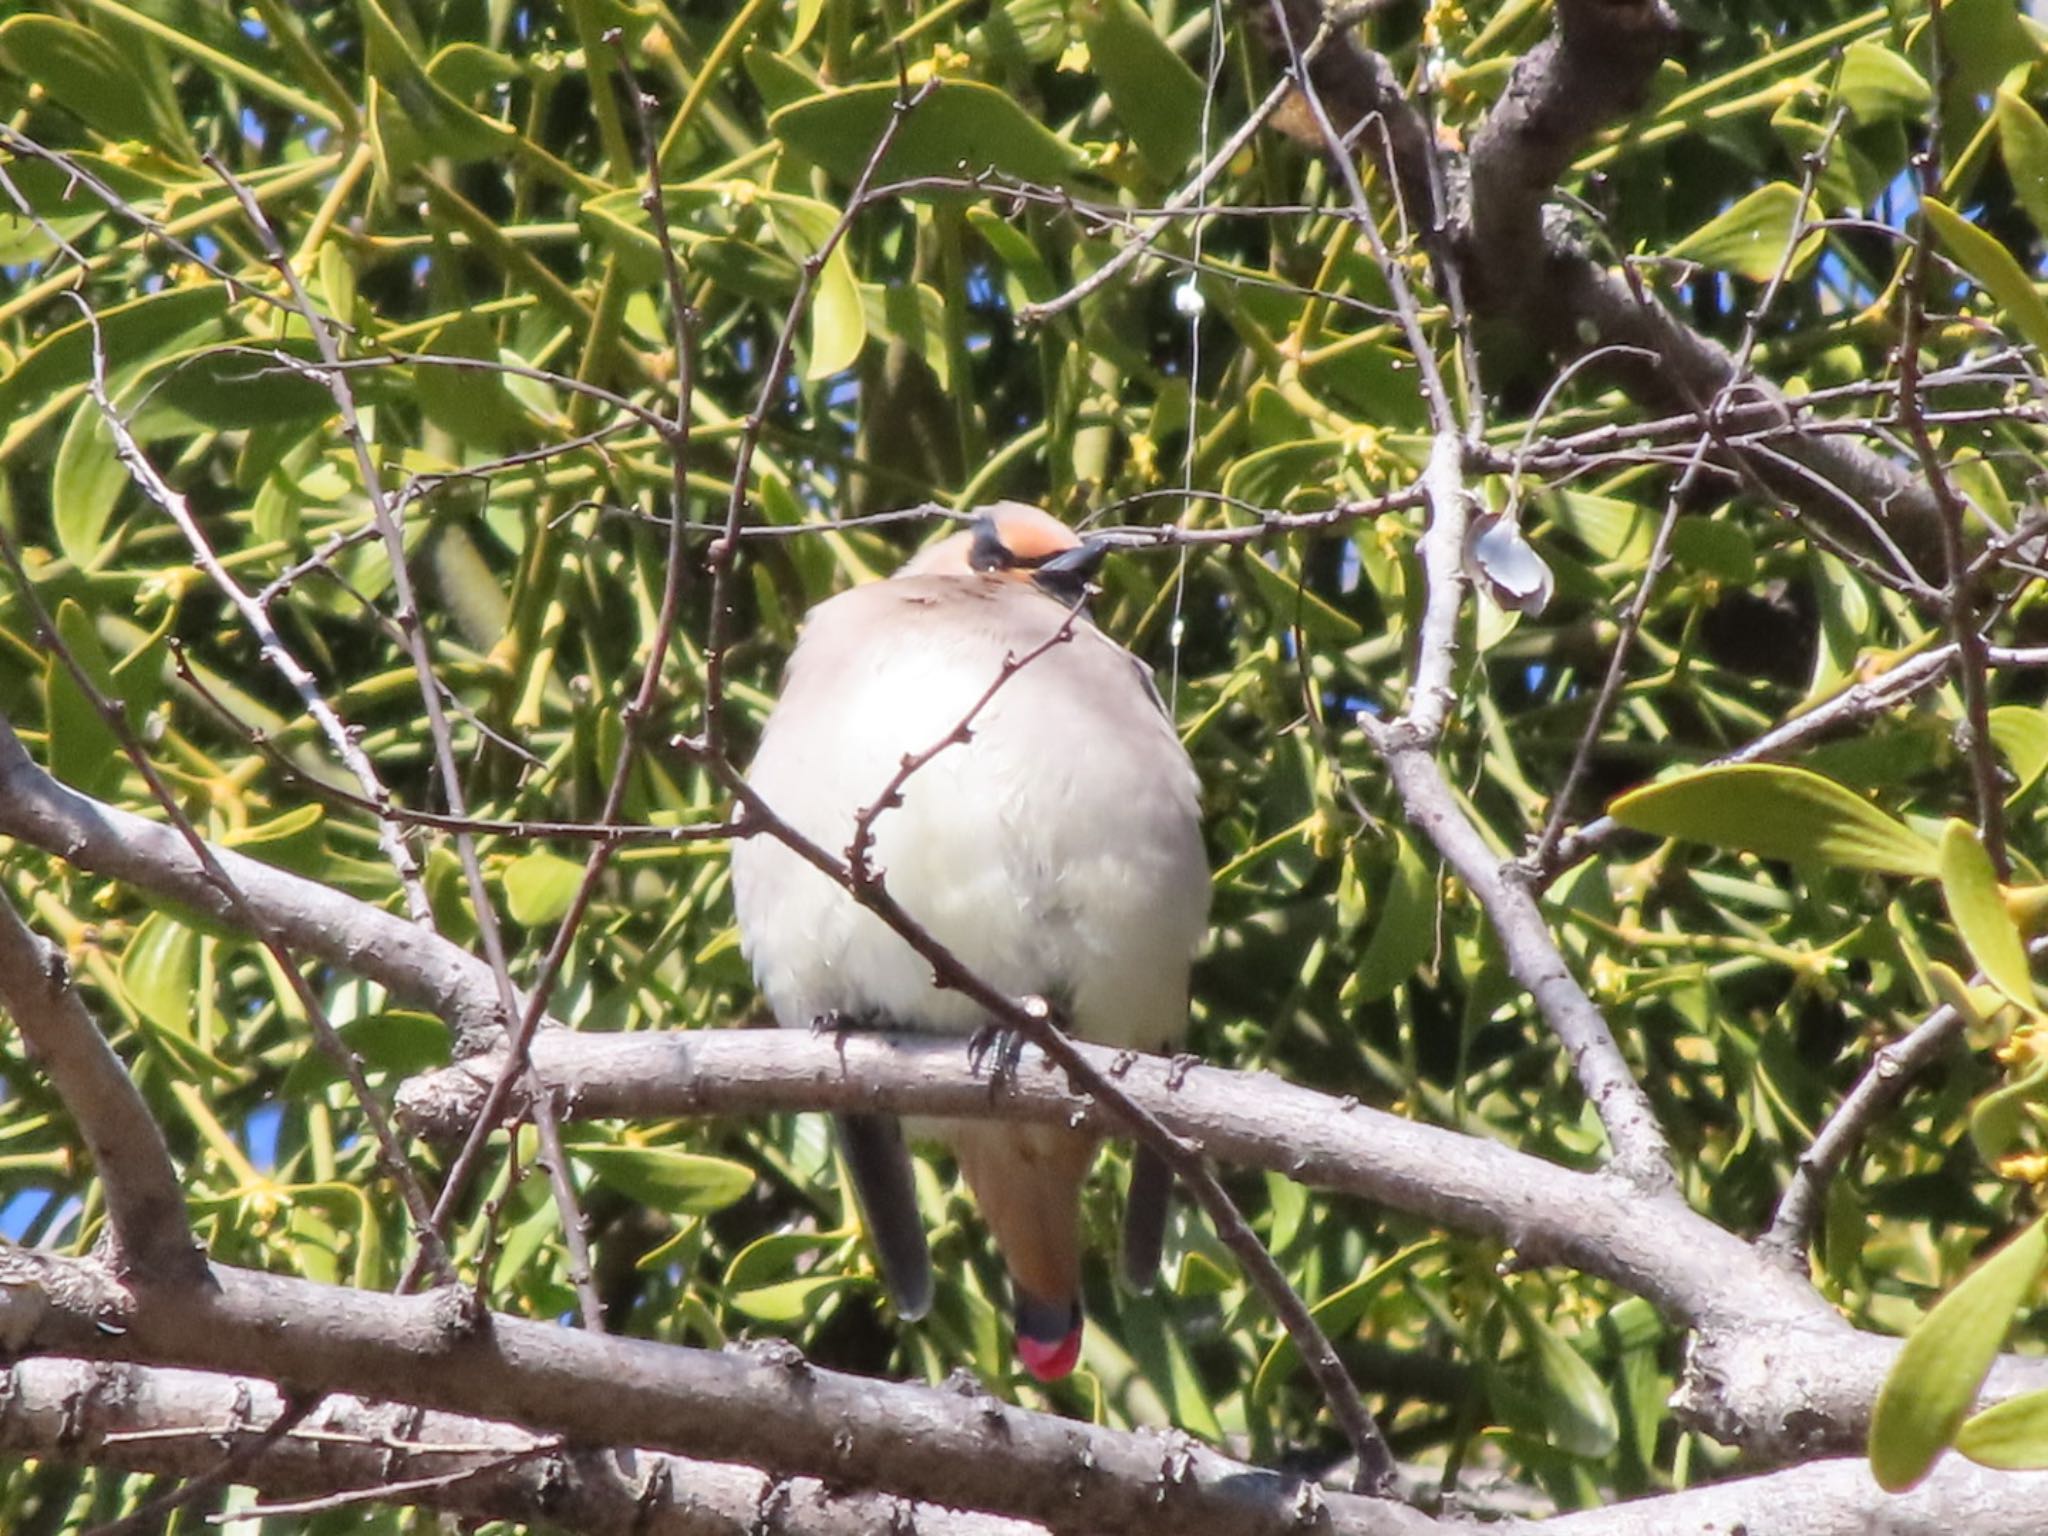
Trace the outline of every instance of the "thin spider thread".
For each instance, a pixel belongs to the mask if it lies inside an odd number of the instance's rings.
[[[1192,497],[1199,432],[1200,381],[1202,372],[1200,278],[1206,217],[1199,208],[1194,211],[1191,234],[1191,265],[1183,284],[1195,301],[1185,306],[1189,333],[1189,399],[1183,467],[1183,491],[1190,494],[1181,515],[1185,520],[1196,504]],[[1206,164],[1211,154],[1213,116],[1224,59],[1225,24],[1220,0],[1211,0],[1211,25],[1208,62],[1199,131],[1200,143],[1198,163]],[[1169,707],[1176,719],[1185,631],[1184,609],[1190,550],[1184,543],[1178,553],[1169,636]]]

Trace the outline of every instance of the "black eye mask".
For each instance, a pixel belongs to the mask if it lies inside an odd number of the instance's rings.
[[[1004,542],[993,519],[983,518],[975,522],[968,558],[970,569],[984,573],[1013,570],[1028,571],[1037,585],[1063,602],[1078,603],[1086,594],[1088,584],[1107,553],[1108,545],[1096,540],[1084,540],[1078,545],[1033,558],[1017,556]]]

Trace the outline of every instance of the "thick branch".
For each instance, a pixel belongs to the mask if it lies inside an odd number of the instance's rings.
[[[120,1264],[158,1280],[194,1279],[200,1253],[186,1219],[182,1188],[162,1136],[142,1096],[70,985],[64,954],[28,929],[10,904],[0,900],[0,1005],[13,1019],[83,1135],[99,1175]]]
[[[1411,1122],[1270,1077],[1077,1045],[1074,1049],[1115,1074],[1125,1094],[1173,1132],[1220,1161],[1278,1171],[1313,1186],[1347,1193],[1509,1246],[1525,1263],[1572,1266],[1646,1296],[1672,1321],[1696,1329],[1680,1404],[1689,1421],[1766,1458],[1856,1449],[1878,1386],[1897,1354],[1897,1341],[1853,1331],[1803,1281],[1669,1194],[1648,1195],[1613,1175],[1566,1170],[1481,1138]],[[532,1059],[541,1084],[563,1096],[565,1117],[597,1118],[860,1108],[907,1114],[1004,1116],[1117,1130],[1111,1118],[1071,1091],[1036,1053],[1027,1052],[1016,1071],[992,1081],[975,1074],[958,1042],[864,1034],[808,1037],[786,1030],[630,1035],[543,1034]],[[424,1130],[459,1134],[492,1069],[486,1062],[458,1066],[409,1083],[400,1095],[403,1112]],[[1989,1393],[1998,1398],[2048,1382],[2048,1363],[2008,1359],[1993,1376]]]
[[[1760,1262],[1747,1245],[1669,1196],[1649,1199],[1621,1178],[1561,1168],[1489,1140],[1403,1119],[1263,1073],[1238,1071],[1073,1042],[1072,1048],[1168,1128],[1223,1163],[1271,1169],[1313,1186],[1350,1193],[1515,1248],[1526,1261],[1574,1266],[1648,1297],[1677,1322],[1736,1326],[1762,1315],[1828,1328],[1834,1315],[1805,1283]],[[1016,1070],[990,1078],[976,1073],[961,1042],[860,1032],[838,1036],[751,1030],[598,1035],[548,1031],[536,1041],[532,1060],[542,1086],[559,1095],[566,1119],[861,1109],[918,1115],[1005,1116],[1122,1132],[1112,1114],[1072,1090],[1038,1052],[1027,1049]],[[486,1058],[414,1079],[399,1091],[400,1114],[424,1134],[464,1132],[494,1068]]]
[[[1499,860],[1459,805],[1434,756],[1419,744],[1401,739],[1398,726],[1372,729],[1410,819],[1436,846],[1479,902],[1501,943],[1512,975],[1531,995],[1541,1015],[1565,1047],[1575,1073],[1607,1131],[1616,1169],[1648,1189],[1669,1189],[1672,1177],[1669,1146],[1645,1093],[1633,1077],[1605,1019],[1573,975],[1551,937],[1530,883],[1517,866]]]
[[[1504,92],[1473,137],[1469,156],[1470,204],[1465,256],[1474,281],[1472,301],[1500,313],[1524,315],[1543,292],[1541,266],[1525,259],[1544,245],[1543,208],[1554,186],[1583,145],[1601,128],[1639,108],[1655,71],[1679,31],[1676,16],[1662,0],[1559,0],[1553,33],[1517,63]]]
[[[212,854],[243,897],[287,944],[381,984],[402,1001],[433,1011],[450,1023],[461,1044],[488,1042],[497,1032],[496,988],[489,966],[416,925],[313,881],[218,847]],[[223,924],[238,925],[234,903],[212,880],[184,838],[169,827],[90,799],[58,783],[33,761],[7,721],[0,717],[0,833],[55,855],[75,867],[122,881],[160,901],[176,902]]]
[[[1459,264],[1474,315],[1524,328],[1563,362],[1598,354],[1598,366],[1636,400],[1660,412],[1696,416],[1700,402],[1715,401],[1740,380],[1729,352],[1585,252],[1544,204],[1556,180],[1594,132],[1635,108],[1662,52],[1677,35],[1662,0],[1564,0],[1554,33],[1519,64],[1507,92],[1475,134],[1464,171],[1465,193],[1443,216],[1454,226],[1449,242],[1433,242],[1432,256]],[[1866,551],[1892,542],[1918,570],[1939,569],[1939,512],[1926,482],[1883,454],[1808,430],[1773,387],[1754,382],[1746,390],[1786,431],[1771,454],[1744,449],[1739,455],[1746,470],[1830,535]],[[1383,141],[1412,226],[1429,235],[1438,220],[1417,216],[1430,202],[1432,143],[1427,123],[1403,94],[1387,60],[1347,39],[1320,55],[1312,79],[1341,126],[1370,118],[1386,126]],[[1314,0],[1285,0],[1295,32],[1310,36],[1320,12]],[[1291,62],[1277,37],[1269,46],[1282,69]]]
[[[1001,1511],[1059,1531],[1294,1536],[1305,1530],[1401,1536],[1435,1531],[1434,1521],[1399,1504],[1324,1491],[1299,1477],[1236,1463],[1177,1433],[1121,1433],[1010,1406],[979,1393],[880,1382],[814,1368],[790,1347],[713,1352],[612,1337],[470,1310],[466,1299],[444,1290],[420,1297],[383,1295],[222,1267],[211,1286],[124,1290],[93,1262],[0,1248],[0,1293],[36,1290],[46,1299],[22,1343],[40,1351],[214,1371],[255,1372],[305,1389],[334,1390],[515,1423],[585,1443],[639,1445],[711,1460],[744,1461],[773,1474],[883,1490],[918,1500]]]
[[[828,1486],[815,1478],[776,1479],[756,1469],[642,1451],[632,1458],[629,1477],[610,1456],[578,1450],[504,1422],[330,1395],[292,1432],[262,1444],[288,1404],[273,1382],[243,1376],[55,1358],[19,1362],[0,1385],[0,1453],[164,1475],[206,1478],[227,1458],[242,1458],[231,1480],[260,1490],[272,1508],[287,1499],[326,1509],[366,1504],[419,1506],[474,1521],[531,1521],[544,1514],[550,1528],[602,1536],[730,1536],[768,1528],[783,1536],[862,1536],[912,1525],[920,1536],[1032,1536],[1041,1526]]]
[[[470,1520],[530,1521],[543,1511],[551,1528],[597,1536],[735,1536],[771,1529],[781,1536],[863,1536],[903,1528],[928,1536],[1032,1536],[1044,1527],[830,1486],[814,1478],[777,1479],[744,1467],[636,1450],[627,1476],[609,1456],[581,1453],[500,1422],[331,1396],[292,1433],[264,1445],[262,1428],[286,1411],[286,1401],[267,1380],[181,1370],[41,1358],[17,1363],[0,1389],[0,1454],[101,1465],[159,1475],[206,1475],[227,1456],[246,1455],[233,1480],[260,1489],[271,1509],[292,1498],[319,1509],[366,1503],[415,1505]],[[1862,1459],[1825,1461],[1517,1526],[1520,1536],[1659,1536],[1674,1530],[1713,1536],[1863,1536],[1873,1529],[1947,1536],[2030,1536],[2037,1528],[2048,1475],[1991,1472],[1952,1457],[1910,1495],[1891,1497],[1876,1488]]]

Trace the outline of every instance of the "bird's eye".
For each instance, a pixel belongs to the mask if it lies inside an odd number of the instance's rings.
[[[1010,569],[1018,564],[1016,556],[1004,542],[993,520],[983,519],[975,523],[968,561],[971,569],[978,572],[990,572]]]

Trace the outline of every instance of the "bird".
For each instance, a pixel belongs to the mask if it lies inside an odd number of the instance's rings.
[[[892,577],[849,588],[807,614],[745,779],[762,803],[821,848],[848,855],[864,812],[872,815],[865,860],[887,894],[973,972],[1011,997],[1048,999],[1080,1039],[1163,1053],[1185,1038],[1191,963],[1207,926],[1210,890],[1195,770],[1145,664],[1094,626],[1085,605],[1106,548],[1032,505],[1005,500],[977,510],[969,526],[916,554]],[[930,964],[840,885],[766,833],[735,838],[730,875],[742,951],[779,1026],[913,1031],[982,1038],[992,1020],[961,992],[937,987]],[[912,1120],[909,1135],[947,1144],[1008,1267],[1018,1360],[1042,1383],[1070,1374],[1081,1350],[1079,1202],[1098,1138],[1078,1128],[983,1119]],[[836,1136],[883,1282],[901,1319],[917,1320],[931,1307],[933,1280],[904,1128],[892,1115],[841,1113]],[[1148,1289],[1160,1265],[1173,1176],[1154,1151],[1136,1151],[1124,1209],[1122,1270],[1133,1289]]]

